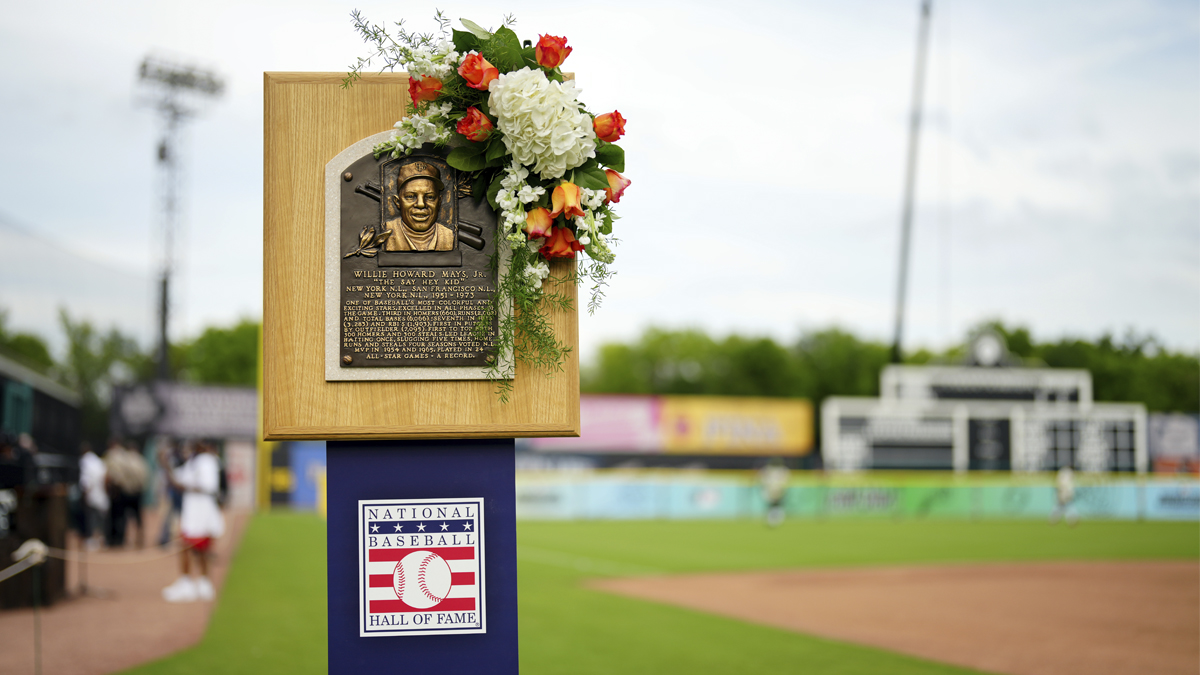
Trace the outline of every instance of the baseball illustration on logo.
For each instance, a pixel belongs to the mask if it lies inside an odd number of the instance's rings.
[[[435,553],[428,551],[418,551],[405,556],[396,566],[393,574],[394,586],[397,597],[411,607],[418,609],[426,609],[442,602],[447,596],[451,587],[451,570],[445,560]]]
[[[483,498],[450,498],[411,500],[359,500],[360,636],[365,637],[476,633],[486,633]]]

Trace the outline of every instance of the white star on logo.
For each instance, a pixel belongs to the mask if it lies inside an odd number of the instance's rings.
[[[396,524],[395,526],[395,530],[396,532],[400,532],[402,531],[402,527],[400,524]]]
[[[378,532],[380,527],[376,524],[372,524],[371,529],[372,532]]]
[[[466,522],[464,525],[464,529],[466,530],[470,530],[471,528],[471,524],[470,522]]]
[[[423,532],[425,529],[425,527],[423,523],[420,523],[418,526],[418,530]]]
[[[448,524],[446,523],[442,523],[441,526],[442,531],[446,531],[448,528]]]

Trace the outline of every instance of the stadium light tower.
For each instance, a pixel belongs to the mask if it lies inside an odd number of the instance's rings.
[[[215,73],[153,56],[146,56],[139,68],[139,81],[153,96],[152,103],[159,113],[163,122],[162,137],[157,150],[159,193],[159,221],[163,242],[163,255],[159,279],[159,340],[157,350],[157,378],[163,380],[170,379],[168,329],[170,279],[175,266],[174,242],[179,226],[179,213],[181,130],[183,123],[196,114],[202,100],[219,97],[223,93],[224,83]]]
[[[902,347],[910,244],[918,165],[919,143],[922,115],[922,102],[932,0],[922,0],[921,4],[914,80],[913,85],[904,188],[904,199],[901,220],[901,235],[893,343],[891,353],[891,361],[896,364],[902,362]]]

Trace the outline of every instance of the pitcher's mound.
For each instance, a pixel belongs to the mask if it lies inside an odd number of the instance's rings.
[[[1041,563],[903,567],[845,570],[707,574],[669,577],[611,579],[594,582],[594,587],[637,598],[649,599],[830,638],[874,646],[942,662],[1011,675],[1180,674],[1196,675],[1200,670],[1200,564],[1193,562],[1109,562],[1101,563]]]

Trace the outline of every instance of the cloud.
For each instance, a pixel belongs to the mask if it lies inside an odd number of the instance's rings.
[[[653,323],[793,337],[800,327],[836,322],[878,339],[890,339],[906,132],[917,18],[915,5],[865,0],[814,6],[785,3],[610,3],[604,8],[512,2],[520,35],[565,34],[575,50],[569,60],[592,110],[620,110],[629,121],[626,146],[633,185],[621,204],[617,273],[599,319],[583,319],[583,352],[606,339],[624,338]],[[907,344],[945,345],[981,318],[997,316],[1031,325],[1038,336],[1097,333],[1130,325],[1157,333],[1172,346],[1200,350],[1200,117],[1199,10],[1191,3],[957,1],[935,4],[912,260]],[[177,326],[180,336],[261,311],[261,83],[264,70],[340,71],[365,50],[347,19],[354,5],[378,23],[406,18],[413,29],[432,30],[433,3],[215,2],[61,3],[53,41],[46,39],[42,7],[17,4],[0,17],[0,121],[5,162],[0,163],[0,206],[43,239],[63,239],[101,264],[147,280],[158,263],[154,152],[159,132],[153,110],[139,104],[134,68],[146,52],[165,48],[222,72],[228,92],[187,127]],[[1,290],[18,325],[44,325],[34,305],[72,298],[80,289],[46,264],[22,268],[40,285],[36,303],[8,281]],[[145,281],[109,285],[104,315],[143,326],[148,306]],[[467,2],[454,12],[494,26],[502,19],[494,5]],[[3,248],[0,266],[17,255]]]

